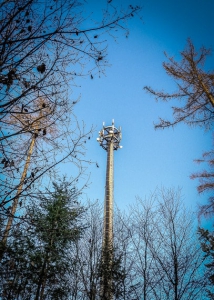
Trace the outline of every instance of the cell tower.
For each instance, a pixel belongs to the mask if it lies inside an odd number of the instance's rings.
[[[105,126],[105,123],[103,123],[103,127],[99,134],[97,140],[102,148],[107,151],[107,157],[106,180],[105,193],[104,214],[103,237],[103,262],[107,271],[103,274],[101,289],[101,299],[106,299],[110,300],[113,299],[112,288],[112,284],[111,271],[107,272],[111,269],[112,260],[113,238],[113,201],[114,179],[113,177],[114,173],[114,150],[121,148],[120,143],[122,137],[121,128],[117,129],[114,125],[114,120],[112,120],[112,126]]]

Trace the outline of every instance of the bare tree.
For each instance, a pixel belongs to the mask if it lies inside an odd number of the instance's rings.
[[[38,111],[37,100],[39,96],[47,100],[51,107],[52,112],[49,117],[51,125],[60,120],[64,123],[66,118],[70,119],[73,107],[77,101],[69,99],[68,92],[72,93],[71,86],[75,77],[87,75],[92,78],[97,73],[102,73],[107,65],[107,44],[104,40],[105,35],[117,28],[126,30],[125,21],[138,11],[139,7],[129,6],[126,11],[115,8],[111,5],[107,5],[107,9],[103,14],[103,18],[100,22],[92,21],[89,26],[82,12],[84,4],[79,1],[53,0],[49,1],[27,0],[4,1],[1,5],[0,20],[0,35],[1,39],[0,48],[0,127],[1,134],[0,143],[0,157],[4,167],[8,167],[11,161],[10,157],[11,151],[10,146],[17,149],[18,145],[14,146],[16,136],[23,137],[29,130],[28,124],[24,126],[11,126],[10,118],[22,115],[31,121],[30,116]],[[67,129],[65,125],[62,129]]]
[[[47,179],[56,174],[56,166],[63,162],[71,162],[76,169],[74,173],[77,181],[84,172],[85,168],[84,164],[85,144],[91,133],[91,130],[86,131],[84,124],[80,125],[72,111],[78,99],[71,100],[69,94],[73,93],[70,85],[74,85],[74,79],[83,76],[90,76],[92,80],[96,74],[103,73],[106,66],[107,44],[105,36],[117,28],[126,31],[125,21],[139,11],[139,7],[130,6],[125,10],[120,10],[109,4],[100,22],[93,21],[88,25],[88,16],[84,17],[82,11],[85,2],[60,0],[41,1],[35,0],[15,0],[13,1],[3,1],[0,5],[0,103],[0,155],[2,176],[0,191],[2,220],[13,219],[17,210],[17,205],[23,206],[24,199],[28,196],[34,197],[36,190],[34,186],[35,181],[40,183],[45,174]],[[45,99],[42,103],[37,99]]]
[[[156,197],[154,193],[149,199],[145,199],[143,200],[139,197],[136,198],[136,202],[130,207],[130,218],[131,220],[129,228],[131,239],[132,259],[132,281],[131,288],[134,299],[142,299],[146,300],[151,298],[153,296],[153,292],[156,287],[158,280],[156,272],[155,263],[154,258],[151,252],[151,244],[155,244],[154,237],[154,221],[156,216],[155,205]]]
[[[73,298],[70,299],[79,299],[92,300],[99,299],[100,292],[100,288],[99,265],[101,260],[102,248],[102,220],[103,208],[98,202],[94,202],[89,201],[87,204],[88,208],[86,214],[86,225],[87,227],[82,237],[76,244],[73,250],[75,254],[76,260],[76,273],[74,277],[71,277],[71,283],[74,287]]]
[[[148,92],[155,96],[157,100],[169,101],[175,98],[185,105],[181,106],[174,106],[172,107],[174,119],[172,121],[161,119],[159,123],[155,125],[155,128],[163,128],[173,126],[181,122],[183,122],[189,125],[198,125],[204,128],[208,129],[212,128],[214,116],[214,92],[213,88],[214,82],[214,75],[213,71],[206,72],[203,68],[207,56],[211,54],[211,50],[203,47],[197,53],[192,42],[189,39],[187,48],[181,52],[182,61],[176,62],[173,57],[167,56],[169,62],[163,63],[163,67],[168,75],[173,78],[176,83],[178,88],[175,93],[159,92],[154,90],[150,87],[144,87]]]
[[[69,162],[73,165],[74,177],[71,181],[76,182],[84,172],[84,167],[82,163],[85,152],[85,144],[91,132],[84,132],[84,128],[80,128],[78,122],[73,119],[71,125],[69,119],[66,121],[64,113],[61,119],[59,114],[55,123],[50,122],[49,116],[45,116],[43,108],[43,116],[38,115],[29,126],[28,131],[20,138],[9,145],[7,149],[10,153],[10,159],[4,159],[3,166],[4,175],[1,187],[1,215],[7,224],[6,229],[2,231],[3,240],[3,244],[6,245],[7,238],[13,221],[15,216],[19,224],[23,219],[23,214],[15,215],[18,208],[23,210],[26,203],[25,198],[28,201],[33,200],[37,193],[41,192],[41,186],[35,183],[41,183],[41,177],[48,183],[55,175],[55,167],[62,162]],[[19,119],[17,113],[15,126],[20,121],[24,123],[23,118]],[[27,115],[26,121],[34,115]],[[16,147],[20,144],[18,150]],[[55,112],[55,117],[58,115]]]
[[[189,300],[204,299],[205,295],[205,290],[207,283],[204,277],[204,265],[205,261],[196,233],[195,215],[186,209],[181,198],[180,190],[163,190],[157,191],[147,199],[143,200],[138,197],[136,203],[132,205],[127,213],[116,210],[114,218],[114,259],[119,259],[119,263],[112,271],[117,276],[114,277],[114,295],[115,299],[127,300],[130,299],[151,299],[162,300],[160,299]],[[99,259],[102,253],[101,242],[102,230],[97,231],[97,227],[101,229],[102,219],[96,217],[96,222],[92,221],[96,226],[93,231],[95,235],[91,234],[91,225],[86,231],[87,233],[83,240],[78,243],[76,250],[79,264],[78,273],[75,277],[81,291],[80,299],[97,299],[99,296],[99,278],[98,273]],[[100,236],[100,248],[95,247],[94,241],[97,241],[97,232]],[[93,213],[93,219],[96,206],[92,206]],[[97,221],[101,223],[97,226]],[[93,289],[94,293],[90,294]]]
[[[214,110],[214,70],[206,71],[204,65],[209,55],[211,55],[211,49],[207,49],[203,47],[197,52],[191,40],[188,40],[187,48],[181,52],[182,61],[178,62],[173,58],[166,55],[169,61],[162,64],[167,74],[174,80],[177,85],[177,90],[173,93],[169,93],[162,91],[156,91],[152,88],[148,86],[144,88],[150,93],[155,96],[157,100],[162,100],[168,102],[171,100],[178,100],[180,105],[172,107],[173,115],[173,120],[171,121],[160,118],[160,122],[155,125],[155,128],[162,128],[171,127],[182,122],[191,126],[199,126],[207,130],[213,130]],[[191,176],[192,179],[198,178],[200,181],[198,188],[199,193],[206,191],[213,191],[214,184],[213,177],[213,170],[208,171],[204,171]],[[213,149],[207,153],[204,153],[204,159],[199,161],[207,161],[210,166],[213,167]],[[206,209],[213,210],[213,200],[212,196],[209,200],[210,204],[206,207],[202,208],[201,212],[205,212]]]
[[[62,0],[56,1],[20,0],[14,1],[4,1],[1,5],[1,26],[0,30],[1,40],[0,46],[1,80],[1,113],[3,119],[5,114],[10,113],[14,105],[20,104],[24,107],[34,100],[35,95],[35,91],[40,91],[42,96],[50,97],[55,103],[60,104],[59,98],[62,100],[66,90],[64,86],[66,84],[76,76],[82,76],[84,73],[84,68],[88,61],[91,60],[96,64],[90,69],[89,74],[96,66],[101,73],[106,65],[106,45],[100,36],[116,27],[123,28],[123,21],[132,16],[140,8],[131,6],[124,12],[109,5],[107,9],[104,13],[100,24],[91,23],[90,27],[84,28],[85,24],[85,19],[82,13],[82,7],[83,3],[75,0],[69,1]],[[71,65],[76,67],[71,69]]]
[[[120,261],[120,271],[121,275],[115,283],[117,290],[117,295],[116,299],[121,299],[125,300],[132,299],[139,299],[136,291],[139,284],[139,278],[136,277],[136,271],[134,267],[138,260],[138,258],[133,250],[136,236],[134,230],[132,215],[130,211],[126,212],[122,212],[121,210],[117,208],[114,214],[114,246],[117,257],[119,257]]]
[[[193,214],[189,213],[182,203],[181,198],[180,191],[170,190],[162,190],[159,192],[156,191],[148,200],[137,199],[137,203],[133,205],[131,209],[132,223],[133,228],[131,232],[132,240],[133,261],[132,270],[134,275],[133,280],[135,299],[154,299],[158,300],[163,299],[173,300],[192,299],[204,299],[205,293],[205,281],[203,277],[204,265],[203,267],[204,260],[197,237]]]
[[[102,279],[103,272],[111,272],[112,282],[112,286],[111,291],[114,296],[114,299],[130,299],[129,286],[125,286],[131,282],[127,275],[131,269],[129,257],[126,252],[130,245],[127,234],[129,235],[128,231],[125,229],[122,215],[118,211],[115,217],[114,245],[113,250],[109,256],[109,252],[105,253],[106,257],[110,257],[112,261],[110,271],[106,266],[103,260],[103,235],[103,206],[98,201],[94,202],[89,201],[87,204],[86,220],[85,218],[87,228],[86,228],[82,237],[76,244],[72,252],[76,258],[75,270],[74,275],[70,277],[70,283],[73,288],[72,299],[90,300],[103,299],[107,296],[101,294],[101,290],[103,286]]]
[[[170,190],[162,190],[159,200],[158,207],[158,216],[154,223],[155,237],[156,235],[155,244],[149,246],[155,261],[159,282],[156,291],[156,295],[157,299],[172,299],[176,300],[187,299],[202,299],[204,295],[204,282],[202,273],[204,260],[201,253],[200,244],[198,243],[194,228],[194,215],[187,211],[181,201],[181,196],[180,191]]]

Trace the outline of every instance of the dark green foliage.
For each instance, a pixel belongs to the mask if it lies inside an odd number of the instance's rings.
[[[207,290],[207,295],[209,299],[213,300],[214,298],[214,232],[211,232],[202,228],[199,228],[198,232],[199,232],[201,244],[202,249],[205,254],[205,258],[206,257],[208,261],[205,266],[206,266],[207,269],[205,274],[206,280],[207,278],[209,288]]]
[[[68,295],[70,291],[68,281],[71,274],[72,265],[75,260],[70,249],[73,243],[79,239],[84,229],[81,218],[84,211],[76,202],[77,192],[75,188],[70,189],[67,183],[64,182],[60,185],[54,184],[54,192],[49,191],[40,196],[38,201],[33,204],[28,206],[26,213],[26,222],[14,230],[1,264],[1,277],[2,275],[1,295],[2,299],[68,299]]]

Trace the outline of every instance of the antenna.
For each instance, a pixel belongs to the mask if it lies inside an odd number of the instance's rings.
[[[112,142],[113,146],[113,150],[118,150],[116,149],[120,148],[120,143],[122,136],[121,128],[120,126],[118,130],[114,125],[114,118],[112,121],[112,125],[110,126],[105,126],[105,122],[103,122],[103,128],[100,132],[99,130],[99,136],[97,139],[97,140],[100,144],[100,146],[108,152],[109,146]]]

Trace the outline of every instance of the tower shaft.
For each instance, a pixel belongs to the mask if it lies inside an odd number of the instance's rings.
[[[111,141],[108,143],[107,156],[106,178],[105,196],[104,217],[103,243],[103,246],[108,249],[112,249],[113,245],[113,199],[114,181],[114,177],[113,179],[114,173],[114,161],[113,142]]]
[[[109,140],[107,147],[107,155],[106,178],[105,195],[104,210],[104,214],[103,237],[102,261],[103,272],[102,279],[101,290],[100,292],[101,300],[113,300],[112,281],[112,273],[113,251],[112,253],[113,247],[113,173],[114,169],[113,162],[114,164],[113,149],[113,142]]]

